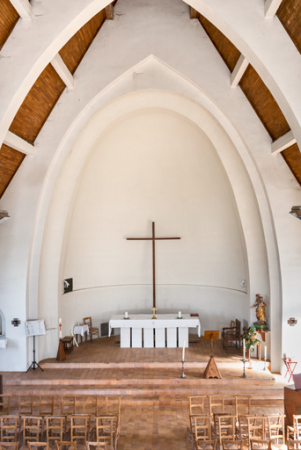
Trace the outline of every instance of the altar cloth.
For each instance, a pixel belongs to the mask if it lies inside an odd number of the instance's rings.
[[[196,328],[199,338],[201,335],[201,325],[198,317],[191,317],[190,314],[182,314],[182,319],[177,319],[177,313],[173,314],[156,314],[156,319],[153,319],[151,314],[134,314],[130,315],[129,319],[124,319],[124,315],[113,315],[109,322],[109,337],[113,328],[120,328],[121,334],[121,347],[126,348],[156,347],[161,348],[165,347],[165,328],[167,331],[167,347],[182,347],[185,340],[185,348],[189,345],[188,328]],[[155,345],[151,334],[155,329]]]
[[[79,335],[84,336],[85,331],[89,336],[89,326],[87,325],[79,325],[74,327],[74,332],[73,330],[74,335]]]

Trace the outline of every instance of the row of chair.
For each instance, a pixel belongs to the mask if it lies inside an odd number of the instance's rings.
[[[120,430],[120,415],[100,416],[96,417],[92,422],[90,415],[82,414],[83,415],[60,416],[47,416],[43,417],[27,416],[0,416],[0,442],[18,441],[20,433],[23,439],[23,445],[33,441],[40,442],[44,439],[48,443],[57,441],[61,442],[68,438],[71,442],[88,441],[92,438],[96,442],[107,442],[110,447],[116,449],[118,442]]]
[[[98,442],[86,441],[86,450],[108,450],[108,442]],[[76,442],[72,442],[64,441],[60,442],[56,441],[55,443],[56,447],[56,450],[77,450],[77,446]],[[49,450],[49,443],[41,442],[27,442],[29,450]],[[19,450],[19,442],[0,442],[0,450]]]
[[[189,404],[189,411],[190,415],[202,415],[206,414],[213,415],[214,412],[234,414],[237,416],[240,414],[250,414],[252,396],[247,395],[225,396],[219,395],[215,395],[209,396],[204,395],[200,396],[188,396]]]
[[[223,440],[220,449],[223,450],[246,450],[249,448],[252,450],[275,450],[280,448],[282,450],[301,450],[301,441],[292,440],[288,440],[286,445],[281,445],[280,447],[274,444],[273,440],[268,440],[252,439],[248,447],[248,442],[240,440]],[[208,440],[197,443],[195,447],[196,450],[216,450],[218,445],[218,440]]]
[[[55,408],[58,415],[85,414],[97,415],[116,414],[120,414],[121,406],[121,398],[116,396],[101,396],[85,395],[81,396],[63,395],[58,395],[54,396],[48,395],[42,395],[38,396],[30,395],[16,395],[2,394],[0,397],[0,415],[10,415],[12,410],[18,413],[18,415],[32,415],[36,414],[39,416],[54,415]]]

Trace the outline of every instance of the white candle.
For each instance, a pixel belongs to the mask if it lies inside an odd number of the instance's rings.
[[[245,359],[246,354],[245,339],[243,339],[243,359]]]
[[[185,339],[183,342],[183,348],[182,357],[182,361],[184,361],[185,353]]]
[[[63,319],[59,318],[59,338],[62,338],[62,320]]]
[[[266,362],[267,359],[267,346],[265,346],[264,349],[264,356]]]
[[[126,310],[125,314],[125,318],[128,318],[128,312]]]
[[[178,317],[181,318],[181,311],[178,312]]]

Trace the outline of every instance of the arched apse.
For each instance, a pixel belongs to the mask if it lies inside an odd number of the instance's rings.
[[[177,90],[177,83],[181,84],[181,95],[173,93],[152,90],[143,92],[139,91],[122,96],[118,95],[125,93],[133,83],[131,70],[115,84],[100,94],[78,118],[78,122],[92,123],[97,115],[102,115],[96,131],[86,126],[74,144],[74,129],[69,131],[55,157],[56,164],[52,166],[53,174],[49,173],[43,194],[49,199],[56,179],[57,183],[55,187],[46,225],[43,244],[42,258],[45,264],[41,265],[39,295],[39,311],[43,311],[42,305],[53,301],[61,292],[61,281],[59,277],[59,267],[63,242],[63,237],[67,218],[66,211],[68,210],[75,187],[75,182],[94,143],[113,121],[132,111],[143,108],[165,108],[183,115],[202,129],[213,144],[229,178],[237,206],[246,242],[250,283],[248,294],[252,299],[258,289],[270,296],[271,291],[276,292],[273,296],[273,310],[277,309],[280,293],[277,278],[273,277],[274,284],[270,282],[267,272],[271,273],[278,268],[273,265],[274,257],[271,258],[271,253],[277,253],[272,230],[269,215],[269,210],[260,178],[245,146],[232,126],[211,101],[198,89],[182,77],[152,57],[142,63],[139,67],[146,76],[140,85],[148,81],[147,72],[152,72],[151,80],[155,71],[160,72],[160,87],[172,86]],[[58,305],[55,300],[52,309],[53,313],[49,325],[55,324],[58,312]],[[68,154],[68,165],[65,164],[58,178],[54,173],[63,163]],[[54,223],[50,222],[55,219],[55,242],[53,241]],[[247,191],[253,199],[246,202]],[[48,356],[44,349],[39,357]],[[98,114],[91,115],[99,108]],[[56,194],[62,188],[61,195]],[[37,220],[37,231],[40,226]],[[275,320],[271,313],[271,321]],[[267,246],[267,261],[265,247]],[[266,269],[261,265],[266,263]],[[260,215],[258,211],[257,201],[259,206]]]

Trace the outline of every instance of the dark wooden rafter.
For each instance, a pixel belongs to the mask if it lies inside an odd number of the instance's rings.
[[[253,67],[249,64],[239,84],[239,85],[271,137],[273,141],[286,134],[290,129],[289,125],[278,104],[269,90]],[[199,13],[191,10],[190,16],[199,20],[215,47],[231,72],[232,72],[238,60],[240,53],[221,31],[216,28],[212,23]],[[281,153],[284,159],[301,186],[301,154],[297,145],[295,144],[290,147]],[[284,0],[284,3],[289,2],[300,3],[300,0]],[[277,14],[281,11],[281,6]],[[299,7],[300,15],[301,13],[301,8]]]
[[[65,88],[65,85],[51,64],[48,64],[42,72],[28,93],[19,109],[10,126],[9,130],[30,143],[33,144],[40,131]],[[105,11],[103,10],[97,14],[76,33],[59,52],[70,71],[74,73],[106,18]],[[18,168],[24,159],[25,155],[3,144],[0,154],[0,199]]]
[[[24,154],[17,151],[4,144],[0,149],[0,199],[3,194],[14,175],[18,169],[23,160],[25,156]]]
[[[0,51],[11,33],[19,18],[19,15],[9,0],[1,0],[0,3]]]
[[[276,14],[295,45],[300,53],[301,53],[301,1],[299,0],[283,0]]]
[[[106,16],[104,10],[102,10],[97,14],[78,31],[62,48],[59,53],[69,70],[72,74],[74,73],[95,37],[105,20]]]

